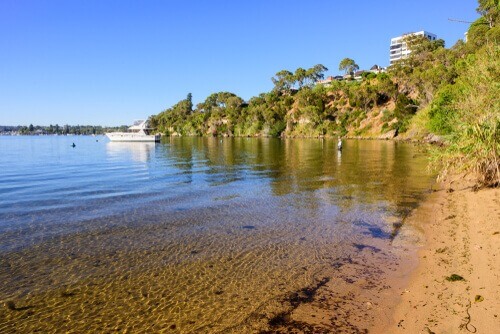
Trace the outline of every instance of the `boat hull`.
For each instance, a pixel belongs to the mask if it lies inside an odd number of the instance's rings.
[[[111,140],[109,141],[118,142],[159,142],[161,136],[159,135],[148,135],[136,133],[115,132],[113,133],[106,133],[106,136]]]

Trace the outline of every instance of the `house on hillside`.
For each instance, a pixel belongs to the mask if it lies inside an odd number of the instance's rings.
[[[376,74],[381,73],[387,72],[386,71],[386,69],[376,64],[372,66],[369,71]]]
[[[318,79],[317,84],[320,84],[324,86],[329,86],[334,79],[334,77],[333,76],[329,76],[325,79],[323,80],[319,80]]]
[[[356,71],[354,74],[354,79],[360,81],[358,80],[362,80],[362,76],[364,72],[365,73],[368,71],[362,70],[358,70],[360,71]]]
[[[351,73],[347,73],[343,75],[343,80],[350,80],[352,79],[352,75]]]

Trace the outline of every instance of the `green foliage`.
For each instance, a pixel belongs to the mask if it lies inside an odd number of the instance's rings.
[[[453,83],[457,76],[454,65],[459,55],[457,50],[448,50],[444,49],[443,44],[440,40],[434,41],[430,41],[421,36],[410,36],[409,47],[412,51],[408,58],[390,67],[390,72],[400,92],[409,92],[418,93],[417,99],[419,104],[426,105],[432,100],[436,91],[443,85]]]
[[[477,12],[482,15],[485,20],[490,28],[492,28],[498,23],[500,15],[500,11],[499,0],[478,0],[478,5]]]
[[[271,79],[274,85],[274,91],[282,93],[290,94],[293,87],[299,89],[305,86],[310,87],[319,80],[324,79],[324,72],[329,71],[323,64],[318,64],[306,70],[302,68],[297,68],[293,74],[291,71],[286,70],[282,70],[276,73],[274,77]]]
[[[276,121],[272,126],[270,130],[269,135],[275,137],[279,137],[286,127],[286,122],[283,120],[278,120],[280,121]]]
[[[460,172],[471,173],[477,177],[478,184],[484,186],[500,185],[500,84],[497,80],[500,76],[500,46],[488,44],[476,53],[474,57],[468,57],[465,63],[465,69],[459,81],[461,88],[460,92],[454,102],[453,106],[456,110],[456,115],[453,119],[451,137],[448,146],[444,150],[436,152],[433,165],[438,167],[441,172],[440,176],[444,177],[451,172]]]
[[[377,77],[377,74],[376,73],[368,72],[364,72],[362,75],[362,77],[368,80],[369,80],[373,79]]]
[[[411,99],[407,96],[403,94],[401,94],[397,97],[394,111],[394,115],[397,117],[401,119],[407,118],[407,117],[415,114],[419,106],[415,104],[417,103]]]
[[[290,91],[293,85],[295,80],[294,75],[293,73],[287,70],[282,70],[278,72],[277,72],[273,78],[271,78],[272,81],[275,86],[275,90],[278,91]],[[300,77],[302,82],[305,78],[305,74],[304,73],[304,77]]]
[[[483,16],[472,23],[468,31],[467,37],[468,39],[467,43],[469,48],[477,49],[483,46],[488,40],[488,34],[491,29],[488,24],[487,20]]]
[[[352,73],[355,71],[359,70],[359,66],[357,65],[353,59],[347,58],[343,58],[339,64],[339,70],[344,71],[345,71],[346,75],[348,73]]]
[[[458,94],[457,89],[455,85],[446,85],[439,90],[430,107],[429,118],[429,129],[433,132],[442,135],[446,135],[451,133],[453,129],[453,118],[456,112],[454,104]]]

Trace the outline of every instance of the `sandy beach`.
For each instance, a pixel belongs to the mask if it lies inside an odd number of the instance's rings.
[[[409,286],[401,292],[401,300],[394,313],[394,320],[388,329],[383,329],[380,333],[499,333],[500,326],[500,189],[485,189],[474,192],[471,183],[461,181],[449,185],[431,195],[414,213],[407,223],[412,224],[415,228],[422,229],[425,237],[424,245],[419,251],[419,263],[417,269],[411,274]]]

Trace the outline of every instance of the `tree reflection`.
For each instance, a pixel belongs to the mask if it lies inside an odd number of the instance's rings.
[[[352,203],[368,203],[387,202],[398,215],[403,215],[413,208],[430,182],[430,176],[426,170],[427,159],[414,145],[389,141],[368,141],[346,140],[342,152],[337,151],[336,140],[316,139],[237,138],[185,138],[168,138],[163,147],[165,158],[175,162],[175,167],[188,174],[201,173],[203,181],[212,186],[218,186],[235,182],[250,182],[255,179],[267,179],[272,195],[283,196],[291,194],[307,194],[311,197],[319,190],[326,192],[328,201],[337,205],[341,202],[347,207]]]

